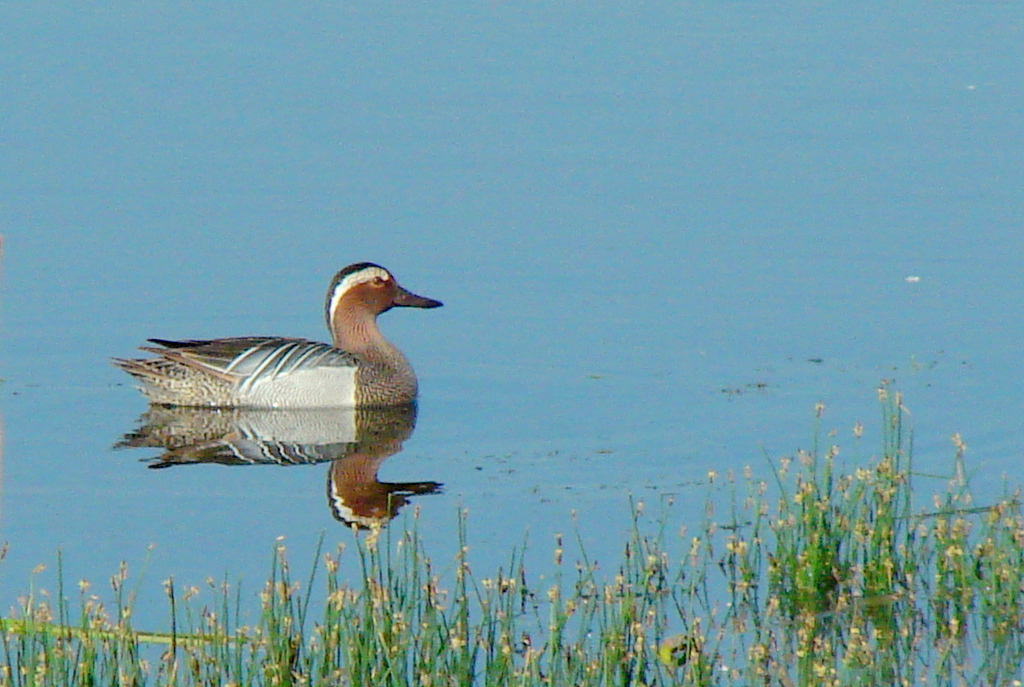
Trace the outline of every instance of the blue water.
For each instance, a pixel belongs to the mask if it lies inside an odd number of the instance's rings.
[[[321,301],[332,273],[350,262],[370,260],[387,266],[408,289],[445,302],[440,311],[389,311],[380,324],[419,372],[421,399],[415,432],[379,470],[382,481],[441,481],[444,493],[414,497],[423,533],[443,552],[451,549],[457,509],[466,507],[476,570],[493,570],[527,531],[546,562],[553,533],[571,527],[571,511],[597,559],[614,559],[628,523],[629,497],[680,502],[673,515],[681,524],[701,518],[708,470],[767,472],[767,460],[811,445],[815,402],[853,465],[876,451],[879,381],[903,390],[915,434],[915,466],[923,472],[949,473],[952,432],[961,432],[980,501],[1021,480],[1023,398],[1019,391],[1024,233],[1024,8],[1002,3],[823,6],[812,3],[655,3],[628,9],[611,5],[394,3],[387,6],[114,4],[4,7],[0,12],[0,235],[0,408],[3,424],[0,536],[11,547],[0,569],[4,605],[26,589],[29,570],[62,552],[67,578],[102,582],[124,558],[134,566],[149,554],[143,621],[163,618],[157,581],[242,577],[254,590],[268,570],[271,545],[281,535],[297,561],[308,561],[321,532],[330,547],[351,537],[326,507],[326,465],[146,469],[156,450],[111,448],[145,410],[145,402],[108,358],[129,355],[145,339],[271,334],[325,339]],[[867,438],[853,449],[850,429],[861,420]]]

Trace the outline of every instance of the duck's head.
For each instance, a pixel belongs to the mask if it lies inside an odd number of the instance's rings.
[[[372,263],[364,262],[350,265],[342,269],[335,275],[327,292],[325,308],[328,327],[334,331],[340,313],[363,314],[372,318],[394,307],[436,308],[443,304],[439,301],[417,295],[401,287],[390,273],[385,268]]]

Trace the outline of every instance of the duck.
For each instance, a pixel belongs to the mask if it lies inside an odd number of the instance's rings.
[[[156,356],[142,359],[113,358],[113,363],[141,383],[140,390],[153,405],[234,408],[354,408],[395,406],[416,401],[419,386],[412,367],[401,351],[383,337],[377,326],[376,317],[394,307],[438,308],[442,302],[414,294],[401,286],[387,269],[371,262],[359,262],[339,270],[332,279],[325,299],[325,317],[332,339],[331,345],[299,338],[271,337],[242,337],[201,340],[181,340],[147,339],[154,345],[139,348]]]

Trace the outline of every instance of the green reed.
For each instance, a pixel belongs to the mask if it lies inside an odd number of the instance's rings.
[[[51,598],[33,582],[15,610],[1,620],[0,685],[595,685],[727,685],[1020,684],[1024,642],[1024,529],[1017,491],[981,508],[972,502],[965,467],[966,446],[954,435],[952,469],[945,485],[929,504],[914,501],[911,443],[899,394],[881,388],[881,445],[878,454],[850,468],[843,464],[833,436],[816,426],[811,448],[771,464],[767,481],[747,467],[743,476],[709,474],[703,519],[670,533],[670,506],[650,516],[641,502],[631,503],[632,522],[619,559],[608,569],[589,560],[579,531],[555,537],[550,568],[535,576],[524,564],[525,543],[510,553],[507,563],[483,578],[470,565],[466,513],[460,513],[454,553],[435,563],[417,532],[417,515],[383,530],[360,533],[331,553],[317,549],[311,573],[300,581],[293,579],[282,541],[273,547],[269,578],[254,603],[235,586],[207,579],[205,590],[164,580],[170,631],[146,634],[131,627],[132,611],[140,585],[128,590],[125,566],[113,576],[106,604],[83,581],[76,602],[66,598],[59,556],[56,594]],[[341,561],[347,555],[358,565],[355,580],[342,578]],[[855,445],[864,430],[854,426]]]

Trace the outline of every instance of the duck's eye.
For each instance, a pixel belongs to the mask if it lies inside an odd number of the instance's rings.
[[[378,276],[375,276],[372,281],[373,285],[376,286],[383,286],[386,280],[382,277]]]

